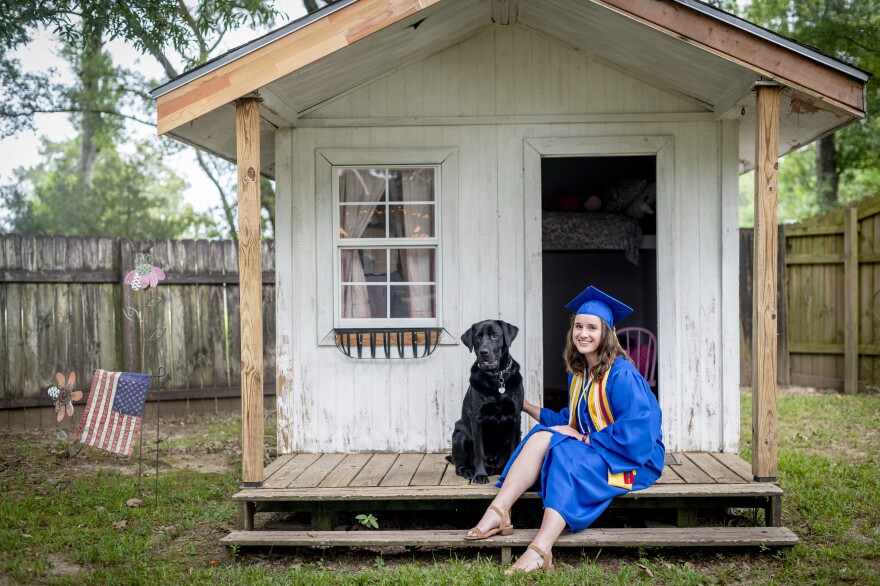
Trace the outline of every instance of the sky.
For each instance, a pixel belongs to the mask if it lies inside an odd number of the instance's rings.
[[[35,119],[36,132],[26,131],[12,137],[0,139],[0,159],[5,163],[0,169],[0,184],[10,183],[15,168],[36,166],[40,161],[39,151],[41,136],[56,141],[72,138],[76,133],[67,113],[38,114]],[[19,59],[24,71],[43,71],[54,66],[63,81],[72,81],[74,76],[70,68],[60,55],[60,46],[48,31],[33,31],[31,42],[15,51],[12,55]],[[175,169],[190,184],[184,195],[185,201],[191,204],[195,210],[203,212],[220,205],[219,198],[215,187],[200,170],[189,147],[186,151],[186,159]],[[138,71],[151,78],[165,81],[164,71],[152,57],[142,55],[118,39],[107,46],[116,63]],[[266,31],[241,30],[228,34],[215,56],[254,39]],[[133,122],[127,122],[126,128],[134,138],[145,138],[156,134],[156,128]],[[290,21],[306,14],[300,2],[285,2],[282,8],[289,16]],[[274,28],[284,25],[287,21],[279,21]]]

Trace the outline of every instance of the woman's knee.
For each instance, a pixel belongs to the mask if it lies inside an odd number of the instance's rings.
[[[545,450],[548,448],[552,434],[550,431],[541,430],[532,434],[527,443],[527,445],[531,446],[535,449],[541,449]]]

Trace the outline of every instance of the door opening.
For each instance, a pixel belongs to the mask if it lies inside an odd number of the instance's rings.
[[[543,357],[544,405],[557,411],[567,405],[567,377],[562,356],[571,316],[563,306],[590,283],[635,309],[617,328],[642,327],[657,335],[656,183],[656,156],[636,156],[544,157],[541,161],[542,235]],[[633,356],[637,366],[651,358],[643,351]]]

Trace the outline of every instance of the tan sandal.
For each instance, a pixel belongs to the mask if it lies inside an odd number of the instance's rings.
[[[474,533],[474,535],[466,535],[464,540],[480,540],[488,538],[500,533],[503,536],[511,535],[513,532],[513,526],[510,521],[510,510],[504,510],[500,509],[494,505],[489,505],[488,510],[494,511],[500,518],[500,522],[498,527],[486,531],[485,533],[476,526],[469,530],[469,533]]]
[[[530,544],[527,548],[536,552],[541,560],[541,565],[536,567],[533,569],[526,569],[513,566],[506,571],[505,575],[519,572],[528,573],[538,570],[549,572],[554,571],[554,566],[552,562],[552,552],[543,550],[534,544]]]

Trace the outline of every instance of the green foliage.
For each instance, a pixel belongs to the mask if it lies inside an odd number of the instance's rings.
[[[360,514],[356,516],[356,520],[361,524],[368,528],[378,529],[378,523],[376,518],[371,514]]]
[[[181,202],[181,194],[185,186],[183,180],[161,162],[161,156],[150,142],[134,143],[134,153],[125,155],[112,148],[102,148],[96,161],[92,188],[88,187],[78,173],[79,157],[79,139],[58,143],[44,140],[41,154],[47,162],[28,169],[16,169],[12,183],[0,187],[0,199],[8,214],[4,221],[4,231],[49,235],[94,236],[121,236],[135,238],[174,238],[195,234],[209,221]]]
[[[819,49],[866,71],[880,72],[880,0],[754,0],[744,10],[744,17],[783,35]],[[840,180],[838,202],[844,202],[870,195],[877,189],[880,164],[877,154],[880,149],[880,121],[875,114],[880,108],[880,80],[875,76],[868,80],[866,89],[869,117],[836,133],[837,169]]]

